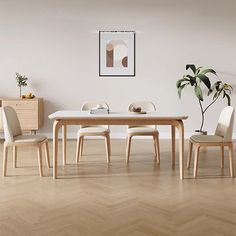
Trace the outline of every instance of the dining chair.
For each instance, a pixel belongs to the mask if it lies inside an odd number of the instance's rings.
[[[232,178],[234,176],[233,163],[233,148],[232,135],[233,131],[234,115],[234,107],[230,106],[226,106],[222,111],[220,115],[216,129],[214,135],[194,135],[190,137],[189,144],[189,153],[187,165],[187,168],[189,168],[191,163],[192,153],[193,146],[195,146],[194,172],[194,178],[197,178],[198,163],[200,148],[200,147],[207,146],[213,146],[211,147],[219,146],[221,149],[221,168],[225,167],[224,166],[224,147],[228,147],[229,153],[229,160],[230,174]]]
[[[47,137],[46,137],[42,135],[24,135],[22,131],[18,117],[16,112],[12,107],[8,106],[2,108],[3,124],[5,140],[4,144],[3,157],[3,171],[2,175],[6,177],[7,167],[8,149],[9,147],[13,147],[13,167],[16,168],[17,166],[17,153],[18,147],[26,147],[24,148],[31,146],[37,147],[38,152],[38,156],[39,172],[41,177],[43,176],[42,155],[42,146],[45,145],[45,150],[47,166],[49,169],[50,167],[49,152],[48,141]]]
[[[128,164],[130,157],[131,141],[133,136],[153,136],[155,155],[155,162],[156,160],[159,164],[160,162],[160,154],[159,137],[159,133],[156,126],[154,125],[134,125],[136,126],[129,125],[127,131],[127,139],[126,158]],[[141,107],[141,110],[147,112],[152,112],[156,111],[156,107],[155,106],[152,102],[148,101],[142,101],[138,102],[135,102],[130,104],[127,111],[132,112],[134,107]]]
[[[81,125],[81,126],[77,134],[77,138],[76,157],[76,163],[78,163],[83,153],[83,149],[84,137],[87,136],[103,136],[105,139],[105,143],[107,155],[107,161],[109,164],[110,160],[111,151],[110,142],[110,130],[108,125]],[[84,104],[83,103],[81,110],[84,111],[89,111],[93,108],[99,105],[100,105],[108,109],[110,108],[106,102],[88,102]]]

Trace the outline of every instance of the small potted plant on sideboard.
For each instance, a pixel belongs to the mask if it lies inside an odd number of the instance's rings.
[[[26,87],[27,86],[27,82],[28,78],[24,75],[24,76],[18,73],[16,73],[16,79],[17,85],[20,89],[20,99],[22,96],[22,87]]]

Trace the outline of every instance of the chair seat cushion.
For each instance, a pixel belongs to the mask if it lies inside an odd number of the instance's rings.
[[[78,132],[78,135],[85,135],[89,136],[89,135],[91,136],[96,135],[94,136],[99,135],[103,135],[110,132],[108,128],[103,127],[99,127],[93,126],[95,127],[88,127],[80,128]]]
[[[17,143],[39,143],[45,140],[46,138],[47,140],[47,137],[42,135],[19,135],[14,137],[14,142]]]
[[[223,142],[223,138],[219,136],[213,135],[194,135],[189,138],[195,142],[203,143],[204,142]]]
[[[157,129],[150,127],[131,127],[127,129],[127,133],[129,134],[136,135],[152,135],[158,133]]]

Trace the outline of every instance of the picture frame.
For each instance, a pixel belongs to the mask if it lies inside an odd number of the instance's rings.
[[[99,77],[134,77],[135,75],[135,31],[99,31]]]

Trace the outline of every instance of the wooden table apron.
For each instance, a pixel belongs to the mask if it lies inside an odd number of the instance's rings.
[[[146,119],[136,119],[138,120],[127,118],[117,118],[107,119],[103,117],[94,119],[89,119],[80,117],[75,119],[65,119],[67,118],[59,119],[55,119],[53,126],[53,178],[56,179],[57,177],[58,155],[58,131],[62,126],[62,134],[63,146],[62,144],[63,152],[63,165],[67,164],[66,163],[66,155],[67,125],[171,125],[172,149],[172,159],[175,164],[175,128],[177,128],[179,133],[179,161],[180,179],[184,179],[184,125],[182,119],[172,118],[154,118],[154,117]],[[187,118],[182,118],[185,119]]]

